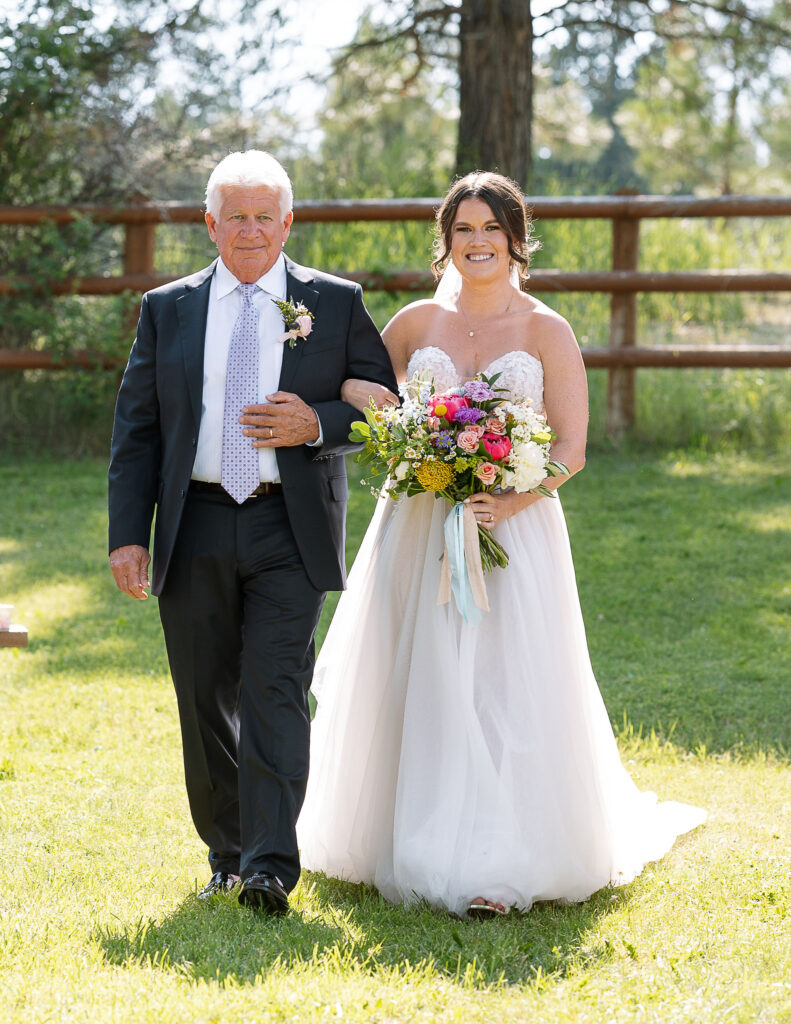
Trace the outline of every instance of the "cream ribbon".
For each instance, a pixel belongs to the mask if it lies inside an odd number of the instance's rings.
[[[465,591],[468,585],[475,606],[482,611],[489,611],[488,597],[481,563],[478,525],[471,506],[460,503],[452,508],[445,522],[445,542],[437,600],[438,605],[448,603],[452,592],[456,598],[456,603],[465,620],[474,624],[480,619],[480,611],[474,617],[466,613],[466,600],[459,601],[459,591]],[[460,516],[459,509],[461,509],[463,536],[462,559],[452,558],[448,548],[448,527],[457,523]]]

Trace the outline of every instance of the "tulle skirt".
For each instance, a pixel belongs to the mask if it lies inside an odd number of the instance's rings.
[[[319,707],[312,728],[310,781],[298,828],[303,867],[340,878],[374,884],[391,902],[422,900],[459,914],[478,896],[526,909],[536,900],[581,901],[609,883],[622,884],[634,878],[648,862],[662,857],[680,834],[701,823],[704,811],[640,792],[622,766],[610,723],[590,664],[565,521],[559,499],[542,499],[495,528],[495,535],[510,555],[510,566],[486,575],[490,609],[478,626],[467,626],[452,603],[437,605],[444,520],[450,506],[426,494],[407,499],[380,498],[319,657],[313,684]]]

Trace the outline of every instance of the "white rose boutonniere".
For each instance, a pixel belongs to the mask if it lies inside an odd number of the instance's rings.
[[[281,313],[286,329],[285,333],[280,336],[279,341],[284,342],[288,341],[289,347],[294,348],[297,339],[306,339],[312,331],[314,315],[301,303],[295,304],[293,299],[283,300],[272,299]]]

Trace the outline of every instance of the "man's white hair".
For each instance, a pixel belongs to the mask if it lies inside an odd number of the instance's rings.
[[[228,155],[216,166],[207,183],[205,202],[207,212],[214,218],[218,218],[222,201],[221,192],[223,188],[234,186],[245,187],[254,187],[267,186],[278,193],[280,212],[283,218],[293,210],[293,189],[287,173],[280,163],[268,153],[260,150],[249,150],[244,152],[235,152]]]

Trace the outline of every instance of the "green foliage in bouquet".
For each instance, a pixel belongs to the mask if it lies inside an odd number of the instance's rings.
[[[435,392],[429,382],[414,377],[403,389],[403,404],[398,408],[377,409],[373,404],[364,411],[365,420],[353,422],[350,440],[364,446],[357,458],[361,464],[370,466],[374,475],[386,475],[383,491],[394,498],[429,492],[455,505],[476,493],[510,489],[553,497],[555,493],[542,482],[548,476],[567,475],[567,467],[550,457],[550,445],[555,436],[544,415],[532,409],[530,403],[504,400],[504,390],[495,386],[500,374],[482,375],[444,393]],[[508,555],[487,528],[478,527],[482,564],[485,571],[508,564]]]

